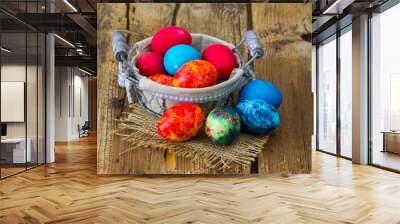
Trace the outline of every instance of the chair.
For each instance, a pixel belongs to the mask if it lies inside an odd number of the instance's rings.
[[[80,125],[78,125],[79,134],[79,138],[84,137],[85,137],[89,136],[89,132],[90,126],[89,121],[85,121],[85,122],[80,128]]]

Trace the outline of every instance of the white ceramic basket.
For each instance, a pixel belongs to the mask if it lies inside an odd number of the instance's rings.
[[[218,104],[226,103],[230,94],[238,88],[241,84],[249,79],[254,79],[254,74],[248,65],[255,59],[262,56],[263,52],[260,44],[253,31],[247,31],[251,32],[253,39],[248,38],[247,41],[252,58],[246,63],[244,63],[242,57],[236,49],[243,41],[236,46],[222,40],[207,35],[192,33],[192,46],[201,52],[211,44],[216,43],[223,44],[232,50],[236,57],[239,66],[231,72],[230,78],[213,86],[202,88],[181,88],[168,86],[157,83],[140,74],[138,69],[135,65],[138,56],[145,52],[150,51],[151,37],[145,39],[136,43],[129,53],[119,55],[114,46],[117,59],[122,59],[120,62],[120,78],[119,82],[121,86],[127,87],[127,81],[129,86],[134,88],[127,88],[128,99],[131,89],[135,90],[137,101],[141,106],[149,112],[155,115],[160,116],[165,110],[179,102],[189,102],[198,104],[207,112]],[[116,46],[115,42],[119,40],[113,35],[113,45]],[[253,43],[253,48],[250,48],[251,43]]]

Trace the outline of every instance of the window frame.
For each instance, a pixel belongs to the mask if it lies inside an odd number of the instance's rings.
[[[385,170],[397,173],[400,173],[400,170],[381,165],[373,162],[373,141],[372,118],[373,114],[372,113],[372,96],[373,92],[372,83],[372,52],[373,54],[372,47],[372,40],[373,42],[372,33],[372,20],[375,14],[379,14],[383,13],[388,10],[397,5],[400,4],[400,0],[389,0],[383,4],[378,7],[368,11],[368,29],[367,33],[368,45],[368,56],[367,61],[368,67],[367,71],[368,83],[368,112],[367,110],[368,116],[368,154],[367,152],[368,160],[368,165],[379,168]]]
[[[348,160],[352,160],[352,158],[342,155],[341,150],[341,131],[340,106],[341,100],[340,94],[341,74],[340,59],[341,61],[340,52],[340,37],[346,33],[352,31],[352,23],[349,23],[344,27],[336,31],[337,32],[320,41],[316,45],[315,57],[316,63],[315,75],[316,85],[316,133],[315,131],[316,137],[315,139],[316,143],[316,151],[322,152],[328,154],[341,158]],[[332,41],[336,41],[336,102],[336,153],[329,152],[319,147],[319,121],[320,123],[319,115],[319,111],[320,107],[319,102],[319,85],[320,87],[319,78],[319,52],[318,50],[321,44],[329,42]]]

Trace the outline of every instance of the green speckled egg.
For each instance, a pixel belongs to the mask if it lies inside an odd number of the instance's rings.
[[[233,142],[240,132],[240,119],[239,115],[236,110],[228,106],[221,107],[217,107],[212,110],[208,115],[206,120],[205,129],[207,136],[214,142],[221,144],[229,144]]]

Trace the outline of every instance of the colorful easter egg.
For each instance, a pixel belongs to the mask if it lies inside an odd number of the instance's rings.
[[[170,76],[165,74],[154,74],[156,75],[152,75],[148,78],[158,83],[163,85],[172,86],[173,79],[174,78]]]
[[[224,80],[229,79],[233,69],[238,67],[238,64],[236,58],[231,49],[226,46],[222,44],[211,44],[203,51],[202,55],[202,59],[206,60],[213,64],[216,68],[218,73],[218,79],[220,80]]]
[[[185,64],[177,71],[173,81],[173,85],[177,87],[186,88],[201,88],[211,86],[215,84],[217,80],[217,71],[215,67],[211,63],[204,60],[195,60],[189,62]]]
[[[267,102],[263,100],[257,99],[240,100],[236,107],[236,109],[240,117],[242,127],[244,131],[254,134],[260,135],[269,133],[276,128],[277,128],[280,122],[280,117],[278,113],[274,107]]]
[[[151,45],[152,51],[157,52],[163,54],[170,48],[176,45],[180,44],[184,44],[191,45],[192,41],[192,37],[188,31],[180,27],[174,26],[169,26],[159,30],[153,37],[151,43]]]
[[[162,138],[174,141],[184,141],[188,140],[197,135],[203,126],[205,115],[203,111],[198,105],[191,103],[179,103],[166,110],[163,114],[157,124],[157,129],[158,133]]]
[[[273,106],[277,109],[281,104],[282,102],[282,95],[279,89],[273,84],[269,82],[262,80],[253,80],[249,82],[246,85],[241,88],[239,96],[239,99],[259,99],[264,100]]]
[[[189,45],[185,45],[181,44],[182,45],[176,45],[170,48],[166,53],[164,59],[164,66],[166,70],[169,74],[174,75],[179,68],[184,64],[192,60],[195,60],[200,59],[200,55],[198,51],[196,49]]]
[[[161,54],[154,52],[145,52],[138,57],[136,61],[136,66],[139,70],[140,75],[149,76],[155,74],[165,73],[165,71],[163,65],[163,57]]]
[[[240,119],[239,115],[236,110],[228,106],[221,107],[217,107],[210,112],[207,117],[205,125],[205,130],[208,137],[214,142],[221,144],[229,144],[233,142],[235,138],[239,135],[240,131]]]

